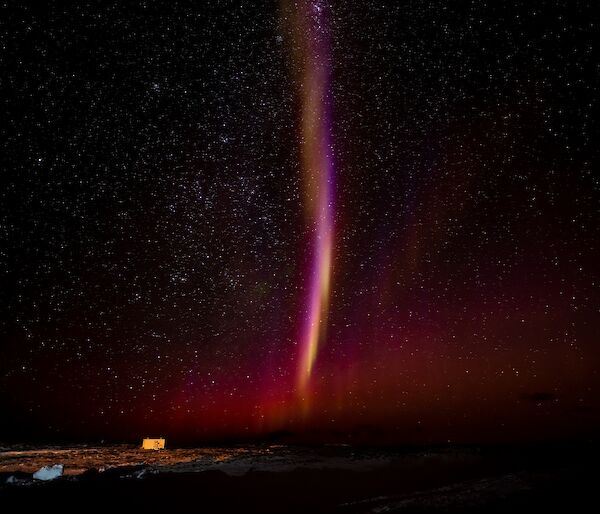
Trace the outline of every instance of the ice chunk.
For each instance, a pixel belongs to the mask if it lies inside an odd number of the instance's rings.
[[[61,464],[50,466],[45,466],[41,468],[33,474],[33,478],[39,480],[47,481],[48,480],[52,480],[59,477],[63,475],[64,466]]]

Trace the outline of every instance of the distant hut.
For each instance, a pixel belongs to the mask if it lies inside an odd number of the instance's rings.
[[[165,449],[165,438],[143,438],[142,449],[147,450],[158,450]]]

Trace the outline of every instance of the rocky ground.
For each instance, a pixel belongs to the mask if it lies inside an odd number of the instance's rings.
[[[594,512],[598,503],[594,493],[598,479],[596,446],[579,444],[575,445],[492,447],[358,448],[346,446],[238,446],[226,448],[184,448],[161,451],[143,451],[134,446],[4,447],[0,452],[0,504],[24,509],[60,506],[62,511],[79,510],[86,507],[140,509],[144,512],[185,511],[193,509],[203,512],[305,513],[334,512],[352,514],[394,512],[522,512],[527,511],[580,512],[588,503]],[[34,480],[32,474],[42,466],[63,465],[64,475],[51,481]]]

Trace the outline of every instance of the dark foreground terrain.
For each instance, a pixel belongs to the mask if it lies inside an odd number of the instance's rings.
[[[85,447],[3,448],[0,452],[0,510],[10,507],[25,512],[35,509],[57,509],[62,512],[125,509],[131,512],[170,512],[313,513],[330,512],[344,514],[373,513],[454,512],[486,513],[515,512],[598,512],[600,508],[596,490],[600,485],[597,444],[484,447],[441,447],[413,449],[356,448],[347,446],[297,447],[291,446],[262,446],[180,449],[146,453],[130,446]],[[48,482],[33,480],[30,473],[42,465],[64,463],[66,475]]]

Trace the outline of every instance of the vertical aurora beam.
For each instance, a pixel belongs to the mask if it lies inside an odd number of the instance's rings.
[[[318,351],[323,339],[328,315],[333,243],[333,202],[334,170],[331,152],[330,127],[331,122],[330,75],[330,45],[327,21],[328,7],[322,0],[300,0],[293,3],[292,19],[294,24],[295,44],[300,75],[301,101],[301,151],[302,171],[306,185],[305,200],[307,207],[307,214],[313,233],[311,262],[309,270],[309,289],[305,321],[302,328],[297,381],[298,392],[305,400]]]

